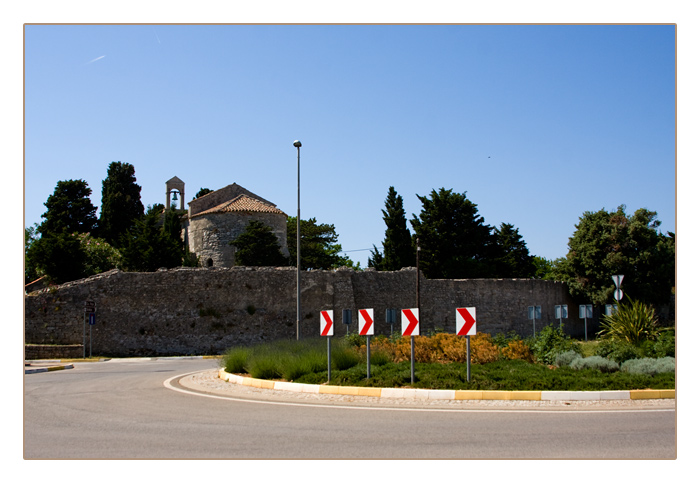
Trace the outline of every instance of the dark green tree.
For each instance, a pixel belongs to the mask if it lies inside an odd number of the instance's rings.
[[[27,254],[28,264],[35,269],[35,275],[47,277],[49,282],[59,284],[83,278],[86,274],[85,269],[87,257],[85,252],[81,247],[81,243],[77,236],[68,232],[67,229],[59,232],[49,232],[34,240]]]
[[[41,216],[44,220],[37,230],[43,235],[54,233],[59,234],[65,230],[69,233],[88,233],[93,230],[97,221],[96,214],[96,208],[92,203],[89,197],[92,191],[84,180],[69,180],[58,182],[53,194],[49,196],[45,204],[47,211]]]
[[[208,188],[200,188],[200,190],[198,191],[193,199],[197,199],[209,193],[213,192],[214,191]]]
[[[248,223],[244,232],[239,235],[236,239],[229,243],[236,247],[235,258],[235,264],[241,266],[288,266],[289,260],[281,253],[279,241],[277,237],[269,226],[258,220],[253,220]]]
[[[533,256],[533,263],[535,272],[533,277],[537,279],[551,280],[555,279],[553,272],[554,268],[554,262],[543,257],[537,256]]]
[[[419,216],[414,215],[411,223],[421,246],[420,265],[421,271],[429,278],[485,278],[493,276],[492,262],[497,252],[495,239],[492,233],[492,228],[484,223],[484,218],[478,215],[477,205],[468,200],[465,193],[461,194],[442,188],[438,191],[432,190],[429,196],[417,196],[423,205]]]
[[[411,236],[407,226],[406,216],[402,197],[398,195],[393,186],[390,186],[385,203],[385,208],[382,212],[386,227],[382,253],[380,253],[374,245],[367,265],[380,270],[400,270],[401,268],[415,265],[415,250],[412,245]]]
[[[300,221],[301,241],[301,266],[302,270],[311,269],[323,269],[328,270],[345,266],[353,268],[357,268],[347,256],[342,256],[342,246],[337,243],[338,237],[333,224],[318,224],[315,218]],[[287,242],[290,254],[290,265],[296,266],[296,235],[297,231],[296,224],[296,217],[288,217],[287,224]]]
[[[557,260],[554,269],[557,279],[568,282],[571,295],[583,301],[590,301],[597,305],[613,302],[614,285],[611,276],[618,274],[625,275],[622,287],[625,297],[651,304],[667,304],[670,299],[675,278],[675,236],[672,232],[665,235],[658,231],[659,224],[656,212],[641,208],[629,217],[625,212],[626,206],[622,205],[614,212],[607,212],[604,208],[597,212],[585,212],[580,218],[573,236],[568,240],[569,251],[565,259]]]
[[[127,232],[144,214],[144,207],[141,201],[141,188],[136,182],[134,167],[130,163],[113,162],[108,166],[107,177],[102,184],[102,193],[101,212],[99,222],[99,235],[112,245],[119,248],[123,247],[121,236]]]
[[[530,255],[529,251],[517,228],[511,224],[503,223],[494,232],[497,250],[497,257],[494,261],[495,276],[501,278],[529,278],[535,275],[536,269],[534,262],[534,257]]]
[[[151,272],[161,268],[173,268],[182,264],[182,248],[174,238],[165,230],[160,222],[160,216],[155,213],[150,213],[137,220],[134,224],[121,239],[122,269],[129,271]]]

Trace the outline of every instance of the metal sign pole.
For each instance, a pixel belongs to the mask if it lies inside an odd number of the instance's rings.
[[[86,310],[84,310],[83,325],[83,359],[87,358],[86,357],[86,326],[85,328],[86,323],[85,318],[86,320]]]
[[[415,383],[414,382],[415,376],[414,363],[415,359],[414,342],[414,336],[411,336],[411,384]]]
[[[367,335],[367,346],[366,350],[367,360],[367,379],[370,379],[371,375],[370,370],[370,358],[371,354],[370,347],[370,335]]]
[[[328,368],[327,366],[328,372],[328,381],[330,384],[331,376],[331,342],[330,337],[327,337],[327,355],[328,363],[327,361]]]
[[[468,334],[466,337],[466,352],[467,372],[467,382],[471,381],[470,380],[470,372],[471,374],[470,367],[470,337]]]

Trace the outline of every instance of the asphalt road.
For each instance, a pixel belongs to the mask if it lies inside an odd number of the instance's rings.
[[[179,375],[217,367],[216,360],[161,359],[76,364],[73,369],[24,376],[24,459],[473,459],[671,459],[676,457],[676,414],[673,408],[593,410],[481,410],[381,407],[273,402],[260,399],[204,397],[170,389],[163,382]]]

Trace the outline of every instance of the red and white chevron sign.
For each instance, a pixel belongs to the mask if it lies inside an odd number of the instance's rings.
[[[359,315],[358,319],[360,327],[359,335],[374,335],[374,322],[373,309],[359,309]]]
[[[476,324],[475,307],[470,307],[466,308],[456,308],[456,333],[460,336],[467,336],[476,335]]]
[[[333,336],[333,310],[329,310],[325,311],[320,311],[320,328],[321,336]]]
[[[416,336],[420,335],[419,330],[419,308],[414,308],[412,309],[402,309],[402,336]]]

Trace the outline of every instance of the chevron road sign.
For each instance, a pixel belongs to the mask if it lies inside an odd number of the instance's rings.
[[[419,308],[413,308],[411,309],[402,309],[402,336],[416,336],[420,335],[419,328]]]
[[[373,309],[359,309],[358,325],[360,326],[359,335],[374,335],[374,320]]]
[[[470,307],[466,308],[456,308],[456,333],[460,336],[467,336],[476,335],[476,326],[475,307]]]
[[[333,336],[333,310],[320,311],[320,326],[321,336]]]

